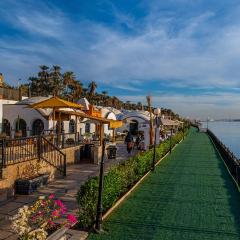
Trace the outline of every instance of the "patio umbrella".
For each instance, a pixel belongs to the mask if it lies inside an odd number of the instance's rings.
[[[53,109],[53,129],[54,131],[55,114],[56,110],[60,109],[61,108],[69,108],[78,109],[82,109],[83,107],[82,105],[67,101],[55,96],[52,97],[47,99],[30,105],[28,106],[27,107],[35,109],[44,109],[48,108]]]

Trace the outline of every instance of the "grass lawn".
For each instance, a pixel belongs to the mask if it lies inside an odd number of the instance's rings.
[[[109,239],[113,240],[130,239],[138,240],[145,239],[180,240],[240,240],[240,194],[227,171],[225,166],[208,137],[205,133],[198,133],[192,129],[189,136],[173,151],[171,155],[164,159],[156,169],[154,173],[150,174],[144,181],[111,215],[103,224],[105,231],[102,235],[90,234],[89,239]]]

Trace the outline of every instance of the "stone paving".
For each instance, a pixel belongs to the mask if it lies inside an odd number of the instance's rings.
[[[12,200],[0,206],[0,240],[8,239],[9,240],[18,239],[15,233],[11,230],[9,217],[10,217],[17,213],[18,209],[24,205],[29,204],[37,200],[39,196],[46,195],[53,193],[57,198],[61,199],[71,213],[77,213],[77,208],[76,195],[81,185],[92,176],[98,175],[99,171],[99,165],[93,164],[86,164],[78,164],[67,167],[67,177],[61,179],[57,179],[52,182],[48,184],[48,186],[41,189],[37,192],[31,195],[18,195]],[[105,174],[111,166],[118,164],[126,159],[131,156],[135,155],[138,152],[135,150],[129,155],[126,150],[126,146],[122,143],[117,145],[118,148],[117,157],[116,159],[108,160],[105,161]]]

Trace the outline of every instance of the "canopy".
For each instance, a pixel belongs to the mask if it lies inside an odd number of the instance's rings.
[[[60,110],[56,110],[56,112],[60,112],[66,114],[78,116],[83,118],[87,118],[93,120],[94,120],[103,124],[109,124],[109,128],[118,128],[122,126],[122,121],[109,119],[104,118],[100,117],[93,116],[85,113],[81,111],[67,111],[59,109]]]
[[[67,101],[55,96],[54,96],[50,98],[30,105],[28,107],[36,109],[40,108],[44,109],[45,108],[51,108],[55,109],[60,108],[67,108],[82,109],[83,107],[82,105]]]

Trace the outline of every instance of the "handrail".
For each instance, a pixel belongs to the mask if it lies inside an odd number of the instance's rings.
[[[41,159],[47,162],[58,170],[64,175],[62,176],[66,176],[66,154],[64,153],[56,146],[47,139],[45,137],[41,136],[40,139],[40,154],[39,154]]]
[[[229,150],[229,148],[224,145],[216,136],[212,131],[208,129],[207,132],[207,133],[214,143],[216,147],[221,155],[231,174],[236,181],[239,186],[240,184],[240,161],[234,154],[234,153]]]

